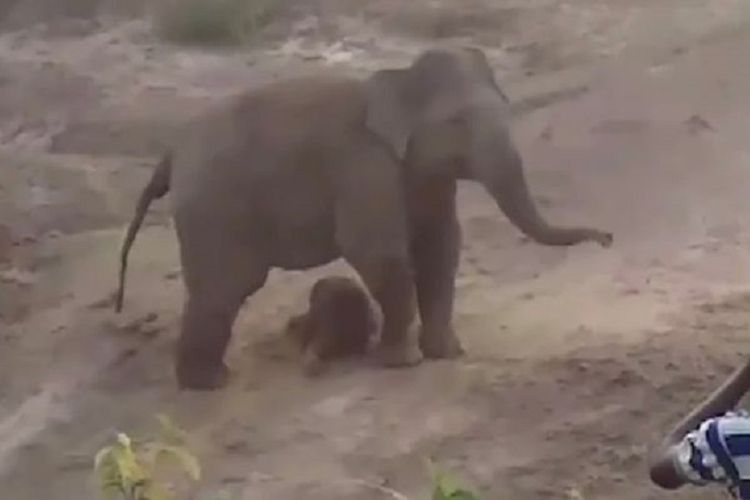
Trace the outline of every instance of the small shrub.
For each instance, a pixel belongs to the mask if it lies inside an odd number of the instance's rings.
[[[432,495],[431,500],[480,500],[480,496],[476,493],[459,485],[453,477],[447,473],[438,469],[429,461],[428,466],[431,471],[432,479]]]
[[[94,471],[99,483],[99,490],[102,498],[108,500],[169,500],[175,497],[162,479],[159,473],[164,465],[169,463],[177,465],[191,480],[196,481],[200,478],[200,466],[197,459],[185,448],[185,433],[171,422],[167,416],[158,416],[161,427],[160,438],[136,443],[125,433],[118,433],[115,443],[100,450],[95,456]]]
[[[164,38],[177,43],[201,45],[226,45],[242,43],[269,23],[279,11],[281,0],[168,0],[156,13],[156,27]]]
[[[198,481],[202,473],[198,459],[186,447],[187,434],[173,423],[167,416],[158,415],[161,431],[158,439],[133,441],[126,433],[118,433],[114,443],[99,450],[94,458],[94,472],[99,484],[100,497],[104,500],[175,500],[175,495],[160,473],[167,464],[175,465],[193,481]],[[434,463],[428,460],[427,466],[431,476],[431,489],[430,500],[481,500],[477,493],[460,485],[451,475],[436,467]],[[408,500],[406,496],[394,490],[378,485],[358,481],[356,482],[385,494],[396,500]],[[222,491],[216,495],[215,500],[230,500],[234,497],[227,492]],[[571,490],[568,497],[572,500],[584,500],[576,490]]]

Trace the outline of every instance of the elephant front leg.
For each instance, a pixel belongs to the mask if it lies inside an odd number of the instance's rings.
[[[384,317],[378,354],[382,365],[392,367],[416,366],[422,359],[415,330],[416,304],[414,276],[409,249],[409,236],[401,165],[395,162],[389,150],[367,140],[357,145],[343,164],[357,166],[340,169],[343,175],[338,181],[341,187],[337,194],[336,217],[336,237],[342,255],[361,277],[374,299],[379,303]]]
[[[419,231],[412,244],[413,261],[416,273],[416,283],[419,311],[422,324],[419,342],[423,355],[428,358],[455,358],[461,356],[464,351],[455,333],[452,322],[456,273],[458,266],[460,247],[460,227],[454,213],[441,221]]]
[[[421,363],[422,357],[418,346],[415,328],[416,312],[414,278],[408,259],[404,257],[391,259],[387,258],[378,259],[364,264],[354,265],[373,296],[380,306],[383,314],[383,322],[378,354],[380,363],[387,367],[400,367],[411,366]]]

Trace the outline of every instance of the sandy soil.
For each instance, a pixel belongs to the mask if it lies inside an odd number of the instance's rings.
[[[160,43],[145,20],[112,17],[21,26],[0,34],[0,494],[7,500],[91,498],[91,455],[119,429],[135,433],[152,427],[154,413],[167,412],[190,431],[207,473],[194,498],[213,500],[221,490],[245,500],[347,499],[375,500],[387,497],[365,484],[385,485],[415,498],[425,498],[424,459],[431,456],[479,488],[486,498],[549,499],[655,499],[665,496],[647,484],[644,463],[646,444],[741,361],[750,319],[750,145],[750,72],[745,51],[750,41],[750,6],[744,0],[519,1],[449,0],[321,0],[299,8],[267,30],[254,48],[217,51],[178,48]],[[171,352],[183,295],[173,231],[159,202],[133,252],[125,314],[116,317],[106,305],[115,283],[118,246],[137,193],[175,126],[218,96],[291,74],[332,70],[356,73],[406,61],[434,42],[467,42],[484,46],[518,113],[515,126],[536,198],[552,220],[589,222],[615,231],[615,247],[546,248],[524,241],[476,185],[461,186],[461,216],[465,237],[458,288],[457,326],[469,353],[459,361],[426,363],[414,369],[390,371],[367,365],[342,365],[320,380],[307,380],[279,345],[279,332],[289,315],[300,310],[315,277],[349,270],[339,263],[305,273],[274,273],[267,286],[244,307],[228,357],[235,375],[229,389],[212,394],[180,394],[174,387]],[[674,498],[720,498],[721,492],[685,491]]]

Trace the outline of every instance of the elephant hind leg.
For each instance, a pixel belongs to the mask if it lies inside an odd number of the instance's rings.
[[[182,248],[182,255],[187,296],[183,312],[181,331],[176,350],[176,375],[180,389],[199,390],[216,390],[228,383],[228,370],[224,362],[224,355],[230,339],[232,327],[239,310],[245,299],[263,286],[266,280],[269,268],[265,263],[248,255],[239,247],[215,245],[209,252],[200,243],[187,249]]]
[[[232,324],[239,306],[233,307],[212,303],[199,294],[191,294],[184,307],[181,333],[178,340],[176,358],[176,372],[179,388],[193,390],[212,390],[224,387],[228,382],[228,369],[222,360],[231,335]]]
[[[240,308],[246,297],[250,296],[264,284],[267,274],[264,270],[252,276],[244,275],[249,280],[244,283],[251,286],[243,288],[227,287],[225,282],[213,287],[190,291],[183,312],[181,335],[178,340],[176,356],[176,371],[179,387],[183,389],[200,390],[210,390],[219,389],[228,383],[228,370],[223,360],[231,335],[232,327]],[[239,277],[227,275],[224,278],[239,283]]]

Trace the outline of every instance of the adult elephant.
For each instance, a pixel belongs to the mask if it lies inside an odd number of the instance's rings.
[[[541,217],[530,196],[518,152],[509,134],[509,106],[482,51],[468,47],[424,51],[409,67],[378,71],[365,80],[336,77],[303,78],[274,83],[228,100],[192,124],[179,144],[162,160],[142,194],[122,247],[117,311],[121,310],[128,253],[151,201],[172,189],[173,212],[187,294],[176,355],[176,371],[180,388],[207,390],[223,387],[229,377],[223,358],[237,312],[245,299],[263,286],[270,268],[307,269],[342,257],[355,269],[381,307],[384,317],[379,356],[385,366],[415,365],[423,358],[453,358],[464,352],[452,326],[454,283],[460,245],[460,233],[456,210],[456,179],[474,179],[483,184],[509,219],[530,238],[544,245],[571,245],[590,240],[609,247],[612,234],[588,227],[552,227]],[[410,334],[417,305],[422,325],[419,336]]]

